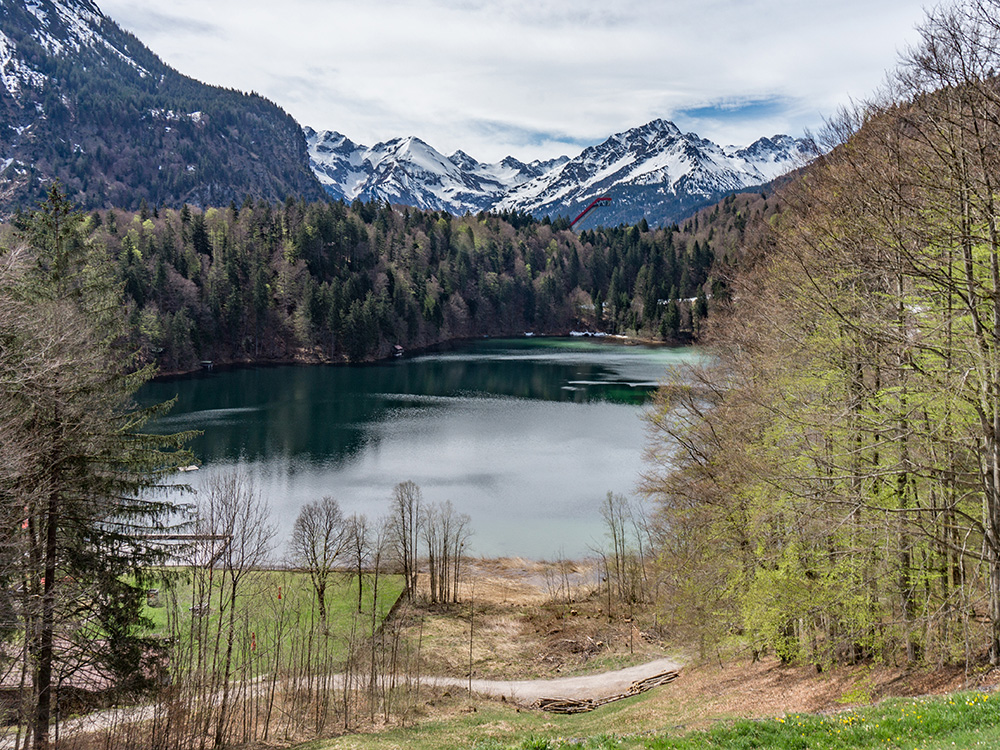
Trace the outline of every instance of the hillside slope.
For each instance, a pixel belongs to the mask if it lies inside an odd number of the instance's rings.
[[[61,180],[70,198],[81,207],[138,207],[144,199],[149,205],[220,205],[251,196],[276,201],[292,195],[314,200],[323,196],[322,188],[309,168],[304,135],[295,120],[277,106],[259,96],[205,85],[177,72],[165,64],[132,35],[122,30],[90,0],[5,0],[0,6],[0,213],[35,205],[50,180]]]

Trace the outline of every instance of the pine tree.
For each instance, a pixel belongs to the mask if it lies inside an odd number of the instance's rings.
[[[137,432],[148,420],[162,413],[167,405],[140,410],[133,403],[134,392],[153,374],[150,368],[135,368],[134,358],[121,350],[126,337],[120,287],[114,283],[109,259],[82,239],[81,221],[55,185],[38,213],[28,217],[18,246],[0,250],[0,432],[4,469],[0,477],[0,498],[5,514],[19,518],[1,584],[17,582],[23,594],[20,629],[25,642],[32,685],[30,716],[18,717],[31,725],[35,748],[47,748],[58,682],[76,666],[88,665],[117,691],[134,691],[148,686],[156,653],[153,641],[144,636],[141,607],[151,566],[164,561],[164,551],[153,537],[166,527],[176,509],[162,481],[166,474],[192,458],[182,447],[189,435],[153,436]]]

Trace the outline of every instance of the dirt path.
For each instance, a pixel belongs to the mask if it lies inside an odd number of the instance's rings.
[[[676,660],[664,658],[641,665],[620,670],[591,675],[563,678],[515,681],[472,679],[471,686],[473,692],[493,697],[502,697],[511,702],[521,705],[529,706],[544,698],[598,699],[625,692],[633,682],[639,681],[670,670],[678,670],[682,667]],[[424,684],[442,687],[469,688],[469,679],[443,677],[428,677],[421,680]]]
[[[625,692],[633,683],[667,671],[680,669],[682,665],[671,659],[660,659],[639,666],[597,674],[574,677],[517,681],[472,679],[472,691],[481,695],[503,699],[522,706],[531,706],[545,698],[599,699]],[[82,733],[96,732],[124,722],[143,722],[153,719],[153,708],[146,706],[134,706],[96,712],[60,724],[60,738],[68,737]],[[469,679],[428,676],[421,678],[421,684],[441,688],[469,689]],[[12,734],[0,735],[0,750],[13,750],[16,741]],[[338,688],[342,688],[342,676],[338,675],[334,680]]]

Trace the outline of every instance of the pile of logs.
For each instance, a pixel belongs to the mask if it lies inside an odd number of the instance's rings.
[[[544,698],[538,701],[536,705],[539,709],[553,713],[570,714],[589,712],[603,705],[646,692],[654,687],[667,684],[678,678],[681,673],[677,670],[670,670],[633,682],[625,692],[615,695],[596,699]]]

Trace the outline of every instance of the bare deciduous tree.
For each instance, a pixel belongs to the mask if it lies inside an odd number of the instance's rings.
[[[427,549],[430,593],[431,601],[445,603],[458,601],[458,585],[461,560],[466,543],[471,535],[469,515],[456,513],[450,501],[446,501],[442,504],[432,503],[426,510],[422,527],[422,535]]]
[[[390,532],[396,555],[404,577],[408,597],[412,599],[415,594],[417,585],[417,563],[419,531],[422,520],[422,492],[414,482],[408,480],[398,484],[393,488],[392,506],[390,517]]]
[[[329,579],[338,560],[347,552],[350,545],[349,527],[344,518],[337,500],[331,496],[326,496],[319,500],[303,506],[294,524],[289,544],[293,560],[308,572],[318,603],[320,619],[324,624],[327,618],[326,603],[326,592]]]
[[[232,677],[233,649],[237,633],[237,618],[239,599],[247,578],[264,567],[269,560],[275,532],[269,518],[269,509],[251,477],[244,472],[236,471],[211,477],[200,523],[206,534],[225,537],[227,541],[218,559],[226,582],[227,594],[220,602],[226,611],[220,612],[220,628],[223,616],[227,616],[224,654],[219,675],[222,685],[222,692],[214,737],[215,747],[225,745],[229,716],[229,705]]]
[[[346,528],[347,546],[347,553],[350,557],[357,578],[358,590],[357,611],[361,614],[363,601],[362,583],[364,570],[370,559],[371,553],[369,546],[369,531],[367,518],[363,515],[355,514],[348,519]]]

